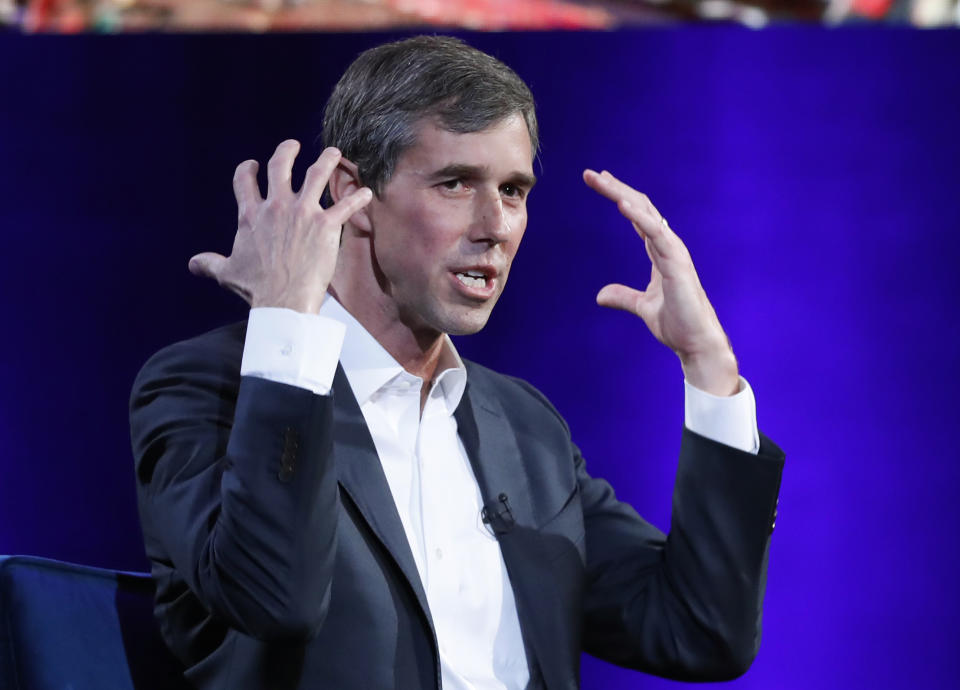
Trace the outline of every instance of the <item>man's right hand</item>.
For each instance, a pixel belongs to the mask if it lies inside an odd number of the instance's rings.
[[[372,199],[372,190],[363,186],[325,210],[319,201],[331,175],[341,160],[341,152],[335,148],[327,148],[307,170],[303,186],[297,194],[293,192],[291,182],[292,166],[300,148],[299,141],[287,140],[279,145],[268,163],[268,196],[262,199],[256,177],[259,164],[253,160],[244,161],[235,170],[233,185],[238,207],[238,227],[230,257],[208,251],[195,255],[189,260],[189,269],[193,274],[209,277],[239,295],[253,307],[281,307],[307,313],[318,313],[336,266],[342,225]]]

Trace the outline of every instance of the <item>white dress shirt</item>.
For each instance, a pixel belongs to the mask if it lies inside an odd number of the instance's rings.
[[[447,337],[438,370],[421,414],[420,401],[423,380],[409,373],[333,298],[327,296],[318,316],[274,308],[251,309],[240,374],[260,377],[305,388],[323,396],[329,394],[339,359],[371,433],[420,576],[437,636],[444,690],[519,690],[527,685],[529,674],[514,597],[498,543],[481,522],[482,498],[464,447],[458,435],[454,413],[466,387],[466,370],[452,342]],[[741,378],[741,392],[727,398],[710,395],[685,382],[685,423],[689,429],[718,442],[756,453],[759,447],[754,398],[749,385]]]

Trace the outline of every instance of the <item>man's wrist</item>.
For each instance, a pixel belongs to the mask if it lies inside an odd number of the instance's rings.
[[[705,354],[689,356],[681,359],[682,368],[686,381],[702,391],[718,396],[730,396],[735,394],[739,391],[740,383],[738,365],[732,350],[728,347],[721,350]]]
[[[323,301],[324,293],[318,296],[314,295],[292,295],[286,294],[280,296],[254,299],[251,303],[251,308],[268,308],[287,309],[298,313],[315,315],[319,313]]]

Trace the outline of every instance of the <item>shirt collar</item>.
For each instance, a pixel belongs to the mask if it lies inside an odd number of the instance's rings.
[[[319,312],[320,316],[336,320],[346,326],[340,361],[357,401],[361,406],[380,390],[409,382],[420,381],[419,377],[409,374],[382,346],[333,296],[328,293]],[[439,362],[435,385],[430,395],[442,394],[448,414],[454,414],[466,387],[466,369],[449,335],[444,335],[444,343]]]

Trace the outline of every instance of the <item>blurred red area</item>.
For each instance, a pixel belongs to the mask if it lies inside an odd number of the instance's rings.
[[[410,13],[431,24],[442,25],[452,25],[478,29],[559,29],[606,28],[612,24],[613,18],[607,11],[599,7],[590,7],[552,0],[388,0],[387,4],[400,13]]]
[[[110,2],[87,0],[30,0],[22,10],[19,22],[27,32],[50,32],[167,30],[184,31],[370,30],[421,26],[454,27],[485,30],[609,28],[614,24],[614,16],[603,8],[556,0],[298,0],[114,0]]]
[[[693,22],[731,22],[759,28],[775,22],[825,22],[829,24],[876,22],[936,26],[960,25],[960,0],[0,0],[0,25],[17,26],[27,32],[229,31],[234,32],[298,31],[369,31],[423,27],[495,31],[605,29],[621,26]]]

